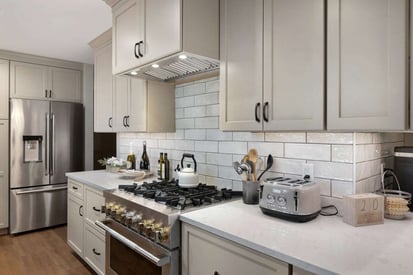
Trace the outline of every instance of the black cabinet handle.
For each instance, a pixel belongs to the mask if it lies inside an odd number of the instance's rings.
[[[129,120],[130,116],[128,116],[130,115],[126,116],[126,127],[130,127],[129,122]]]
[[[100,213],[101,211],[102,210],[95,208],[97,207],[93,206],[92,209],[95,211]]]
[[[83,205],[81,205],[80,207],[79,205],[79,210],[78,211],[80,216],[83,217],[83,213],[82,215],[81,210],[83,207]]]
[[[77,190],[78,190],[78,187],[74,186],[72,186],[72,189]]]
[[[52,96],[52,90],[49,90],[49,98],[53,97]]]
[[[261,104],[259,101],[257,104],[256,102],[255,109],[255,118],[256,122],[261,122],[260,118],[259,117],[259,109]]]
[[[93,248],[92,251],[95,255],[99,256],[102,254],[98,252],[97,252],[95,248]]]
[[[112,127],[112,120],[113,120],[111,116],[108,120],[108,125],[111,129]]]
[[[218,271],[214,271],[214,275],[219,275],[219,272]]]
[[[45,93],[45,98],[49,97],[47,96],[48,92],[46,88]]]
[[[269,120],[269,115],[268,111],[269,103],[268,101],[266,102],[265,103],[263,109],[263,118],[265,122],[268,122]]]
[[[143,56],[141,49],[141,45],[143,45],[143,41],[138,41],[140,42],[135,43],[134,48],[134,54],[137,59],[142,58]]]
[[[126,127],[126,121],[125,123],[126,119],[126,116],[124,116],[123,119],[123,126]]]

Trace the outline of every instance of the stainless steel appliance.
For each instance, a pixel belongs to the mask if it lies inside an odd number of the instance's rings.
[[[180,274],[180,228],[179,215],[185,211],[190,211],[199,207],[227,200],[241,196],[242,192],[238,192],[227,189],[217,190],[216,186],[209,186],[202,184],[192,188],[186,188],[180,187],[176,180],[161,182],[144,183],[140,185],[119,186],[119,190],[104,191],[105,201],[102,211],[106,213],[106,219],[102,221],[96,221],[97,225],[106,231],[106,274],[150,274],[175,275]]]
[[[260,189],[260,198],[259,205],[263,213],[288,220],[300,222],[305,222],[317,217],[321,210],[320,187],[318,183],[297,178],[278,177],[276,178],[270,178],[266,179]]]
[[[398,147],[395,147],[395,151],[394,170],[396,174],[400,184],[400,190],[408,192],[413,194],[413,180],[412,182],[413,176],[413,147],[407,146],[402,146]],[[409,204],[410,211],[413,211],[413,204]]]
[[[80,171],[84,169],[83,152],[84,122],[83,107],[80,103],[54,102],[39,100],[12,99],[10,103],[11,116],[10,123],[10,233],[13,234],[55,225],[67,223],[67,185],[66,172]]]

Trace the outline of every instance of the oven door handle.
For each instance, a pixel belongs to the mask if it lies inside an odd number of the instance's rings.
[[[160,267],[170,263],[170,256],[166,255],[164,255],[160,258],[147,251],[136,244],[117,232],[101,222],[102,221],[95,221],[96,225],[104,230],[112,236],[118,240],[131,249],[143,256],[150,261],[156,265]]]

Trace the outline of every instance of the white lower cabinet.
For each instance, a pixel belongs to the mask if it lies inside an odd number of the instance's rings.
[[[105,236],[100,232],[95,229],[86,223],[85,226],[85,230],[84,253],[84,260],[99,274],[104,274],[105,268]]]
[[[104,215],[100,213],[101,206],[104,202],[103,192],[69,179],[68,184],[68,236],[68,244],[80,257],[84,259],[89,266],[98,274],[104,274],[105,270],[105,235],[104,231],[95,225],[95,221],[103,219]]]
[[[182,275],[221,275],[230,274],[245,275],[258,274],[262,275],[289,274],[289,264],[267,256],[239,245],[235,243],[194,227],[187,224],[182,224]]]
[[[8,154],[8,146],[9,142],[8,133],[9,123],[8,125],[8,120],[0,120],[0,156],[4,156],[0,158],[0,229],[4,229],[8,227],[9,201],[9,191],[8,180],[9,168],[8,170],[9,165],[7,156]]]

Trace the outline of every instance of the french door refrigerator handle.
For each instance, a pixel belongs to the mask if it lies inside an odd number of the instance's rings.
[[[47,112],[45,115],[45,176],[47,176],[49,175],[48,158],[48,152],[49,152],[48,148],[49,144],[48,145],[49,139],[48,139],[49,121],[49,115]]]
[[[20,191],[16,192],[16,195],[30,194],[37,193],[52,192],[56,191],[65,190],[67,189],[67,186],[63,187],[54,188],[42,189],[34,190],[24,191]]]
[[[51,115],[51,119],[52,123],[51,128],[52,133],[51,136],[51,143],[50,162],[50,175],[53,176],[54,174],[54,169],[55,165],[54,160],[55,162],[55,155],[54,157],[55,151],[55,116],[53,112]]]

